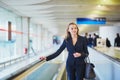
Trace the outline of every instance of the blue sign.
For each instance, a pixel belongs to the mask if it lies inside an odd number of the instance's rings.
[[[102,17],[97,17],[93,19],[87,18],[77,18],[77,24],[106,24],[106,18]]]

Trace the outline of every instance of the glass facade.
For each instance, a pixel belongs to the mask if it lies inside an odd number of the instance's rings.
[[[52,43],[52,33],[50,36],[50,31],[48,34],[48,30],[42,28],[42,25],[32,23],[30,18],[26,17],[20,16],[14,13],[13,12],[1,7],[0,8],[0,62],[2,62],[10,60],[18,57],[31,55],[32,54],[38,53],[39,51],[46,50],[44,49],[50,47],[50,46]],[[47,44],[43,44],[41,43],[45,43]],[[42,44],[42,46],[41,48],[41,44]],[[49,33],[49,37],[48,35]]]
[[[16,56],[16,40],[17,36],[15,36],[19,34],[19,33],[17,29],[21,24],[21,17],[13,13],[12,12],[5,9],[1,7],[0,8],[0,61],[3,60],[1,61],[5,60],[3,59],[8,60]]]

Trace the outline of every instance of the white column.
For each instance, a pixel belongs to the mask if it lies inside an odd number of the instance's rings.
[[[48,32],[48,47],[52,47],[53,43],[53,35],[49,30]]]
[[[42,48],[41,46],[42,52],[45,48],[45,28],[43,28],[43,25],[41,31],[42,31],[41,34],[42,32],[41,37],[41,42]]]
[[[45,50],[47,48],[48,36],[47,29],[43,28],[43,25],[42,27],[42,50]]]
[[[43,50],[40,48],[42,47],[41,42],[42,31],[41,28],[42,25],[39,24],[37,28],[37,32],[38,38],[37,39],[38,45],[37,43],[38,47],[38,51],[39,51]]]
[[[30,32],[31,37],[32,41],[31,47],[33,47],[35,51],[37,48],[37,28],[35,24],[32,24],[31,28],[32,30],[32,32]],[[34,35],[31,35],[32,34]]]
[[[17,26],[16,31],[22,32],[18,34],[16,34],[16,48],[15,55],[17,56],[21,56],[19,55],[23,54],[23,48],[22,41],[23,43],[23,39],[22,35],[23,37],[22,31],[23,33],[22,29],[23,31],[22,21],[22,17],[17,17],[16,20],[16,28]]]
[[[49,41],[48,34],[49,34],[47,29],[45,29],[45,33],[44,36],[45,34],[44,40],[45,38],[44,42],[45,40],[45,50],[47,48],[48,44],[48,39]]]
[[[30,24],[29,18],[25,17],[22,17],[22,21],[23,31],[23,37],[22,35],[23,39],[23,52],[25,47],[26,48],[28,49],[29,47],[28,48],[29,44],[29,22]],[[21,53],[24,54],[24,53],[25,52]]]

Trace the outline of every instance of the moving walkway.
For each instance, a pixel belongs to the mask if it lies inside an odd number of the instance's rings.
[[[64,75],[62,74],[65,73],[66,74],[65,69],[65,64],[60,63],[56,63],[55,61],[55,63],[51,62],[39,61],[41,62],[38,62],[29,68],[11,77],[6,80],[53,80],[53,79],[57,80],[55,79],[60,80],[62,79],[63,80],[64,77],[64,80],[66,80],[66,75]]]

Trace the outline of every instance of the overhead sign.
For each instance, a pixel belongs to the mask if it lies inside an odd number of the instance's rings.
[[[95,17],[94,19],[88,18],[77,18],[77,24],[94,24],[92,25],[97,24],[106,24],[106,18],[102,17]]]

